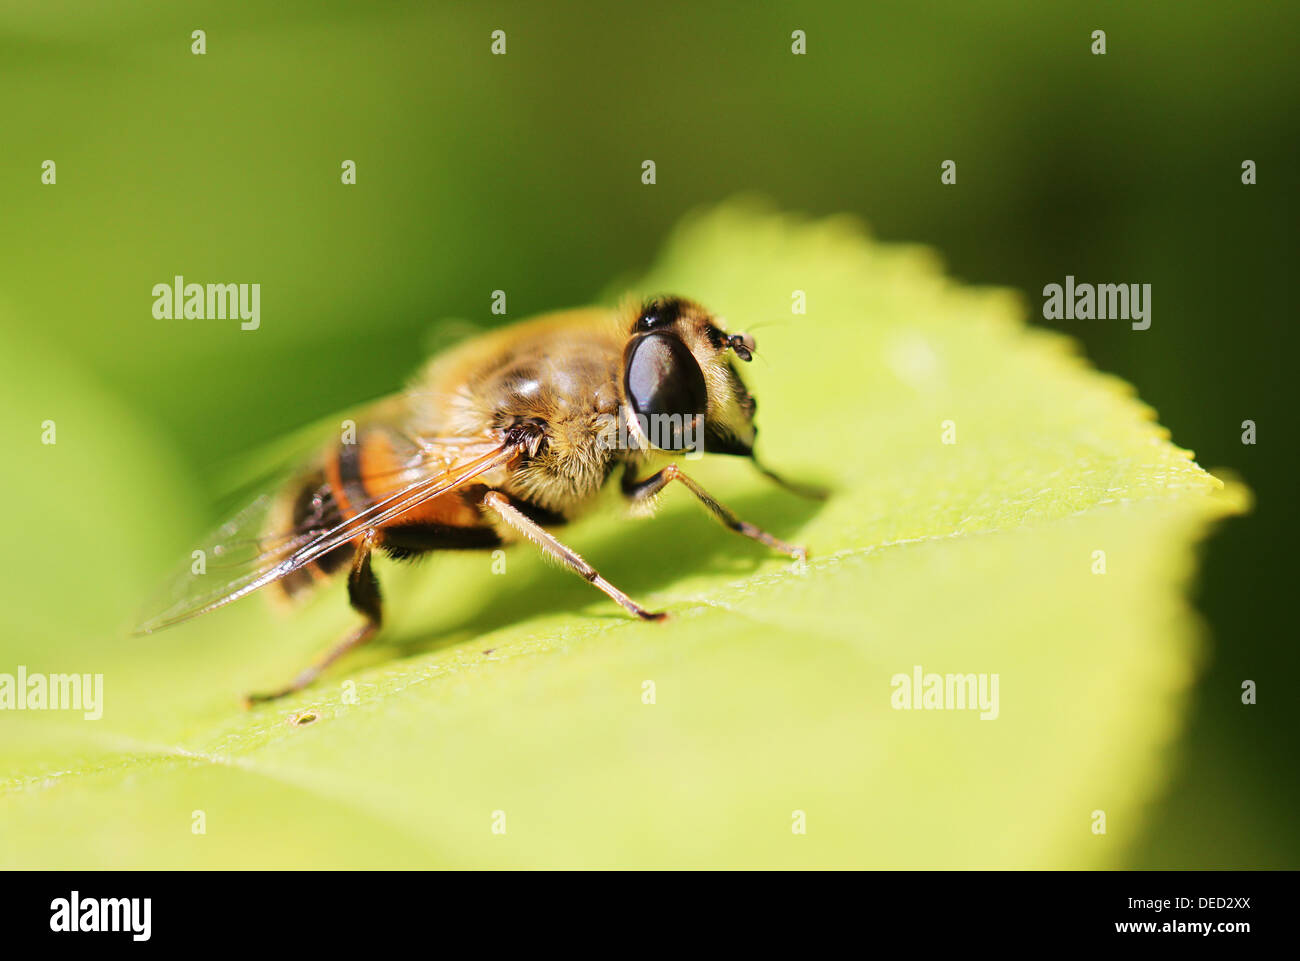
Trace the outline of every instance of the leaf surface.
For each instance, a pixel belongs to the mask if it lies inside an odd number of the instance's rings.
[[[778,472],[833,487],[830,501],[810,504],[773,487],[742,462],[720,457],[682,465],[736,513],[813,552],[805,571],[714,525],[683,490],[669,489],[657,517],[628,519],[612,499],[563,535],[619,587],[674,617],[663,625],[633,622],[586,584],[516,547],[497,576],[488,554],[449,554],[416,568],[378,567],[395,615],[387,640],[335,667],[318,686],[286,702],[241,712],[237,695],[283,682],[350,623],[339,591],[286,620],[251,600],[151,638],[122,639],[145,569],[204,525],[182,470],[158,453],[73,370],[46,394],[71,411],[52,455],[0,480],[7,502],[27,505],[15,535],[89,552],[70,556],[51,547],[15,577],[27,610],[49,612],[0,640],[0,670],[103,672],[106,713],[97,722],[54,711],[0,713],[0,862],[7,866],[269,867],[436,866],[631,866],[1093,867],[1119,865],[1160,782],[1204,644],[1186,597],[1196,545],[1214,520],[1246,508],[1247,492],[1214,479],[1174,444],[1127,384],[1089,369],[1065,338],[1027,327],[1016,295],[955,284],[926,249],[879,244],[847,218],[808,223],[741,201],[686,220],[647,275],[608,294],[680,292],[717,310],[731,330],[753,330],[759,351],[743,372],[759,400],[760,454]],[[924,673],[998,675],[997,719],[973,710],[896,710],[892,680],[920,666]],[[58,366],[35,345],[16,348],[0,389],[26,425],[41,420],[32,385]],[[69,468],[96,471],[98,497],[71,497]],[[1106,812],[1107,834],[1093,834],[1094,811]],[[791,313],[794,291],[806,294],[806,314]],[[159,531],[160,503],[179,528]],[[65,599],[86,574],[78,605]],[[201,810],[207,833],[191,832]]]

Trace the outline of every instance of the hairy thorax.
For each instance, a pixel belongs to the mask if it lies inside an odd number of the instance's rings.
[[[607,315],[583,312],[548,317],[505,336],[492,336],[437,365],[425,374],[430,399],[423,419],[431,430],[471,436],[489,432],[503,432],[519,425],[532,425],[538,433],[538,446],[501,479],[501,490],[568,517],[594,496],[625,456],[618,439],[622,345],[618,329],[607,324]]]

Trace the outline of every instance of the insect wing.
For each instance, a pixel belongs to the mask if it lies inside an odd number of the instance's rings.
[[[289,471],[211,535],[191,554],[191,562],[173,581],[155,610],[162,610],[135,629],[138,634],[151,633],[221,607],[286,576],[420,504],[460,488],[483,475],[507,465],[518,453],[516,446],[491,438],[471,439],[458,438],[449,443],[425,440],[419,444],[411,462],[401,468],[399,486],[385,485],[392,492],[364,504],[350,504],[353,513],[341,518],[328,486],[319,487],[313,499],[311,516],[322,519],[317,525],[292,525],[275,516],[284,484],[295,476]]]

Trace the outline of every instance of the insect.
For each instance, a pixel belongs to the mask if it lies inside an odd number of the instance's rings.
[[[266,586],[294,599],[338,575],[345,576],[350,604],[364,621],[284,688],[247,697],[248,703],[271,700],[303,689],[340,656],[374,636],[384,622],[380,588],[371,563],[376,550],[402,561],[440,550],[492,549],[510,542],[527,541],[584,578],[635,617],[657,621],[666,615],[644,609],[550,532],[579,515],[618,471],[623,494],[635,505],[652,509],[660,493],[674,481],[686,489],[724,526],[799,560],[807,553],[736,517],[673,462],[654,470],[655,463],[687,450],[750,457],[761,472],[796,493],[819,494],[786,482],[754,460],[755,404],[732,360],[750,361],[756,348],[752,336],[724,332],[704,308],[683,298],[661,297],[611,310],[585,309],[546,315],[470,339],[429,362],[405,392],[375,403],[354,421],[355,429],[287,473],[287,478],[218,530],[206,551],[213,565],[184,571],[173,586],[169,606],[137,629],[147,634],[221,607]]]

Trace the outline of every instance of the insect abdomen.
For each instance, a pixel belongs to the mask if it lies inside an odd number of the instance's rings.
[[[344,519],[326,476],[324,469],[309,474],[288,488],[285,497],[291,505],[288,520],[292,537],[296,540],[306,535],[323,532],[341,523]],[[310,590],[316,583],[326,580],[349,563],[352,547],[344,544],[284,577],[276,583],[286,596],[295,598]]]
[[[330,529],[401,490],[410,479],[401,467],[403,458],[389,433],[381,427],[365,430],[353,444],[343,443],[329,452],[322,467],[289,486],[284,496],[287,507],[278,512],[283,531],[285,524],[297,541]],[[377,546],[394,559],[411,559],[435,550],[489,549],[503,543],[495,530],[487,524],[478,506],[487,488],[476,485],[422,503],[379,527]],[[345,568],[352,562],[355,546],[346,543],[279,580],[278,584],[285,596],[298,597]]]

